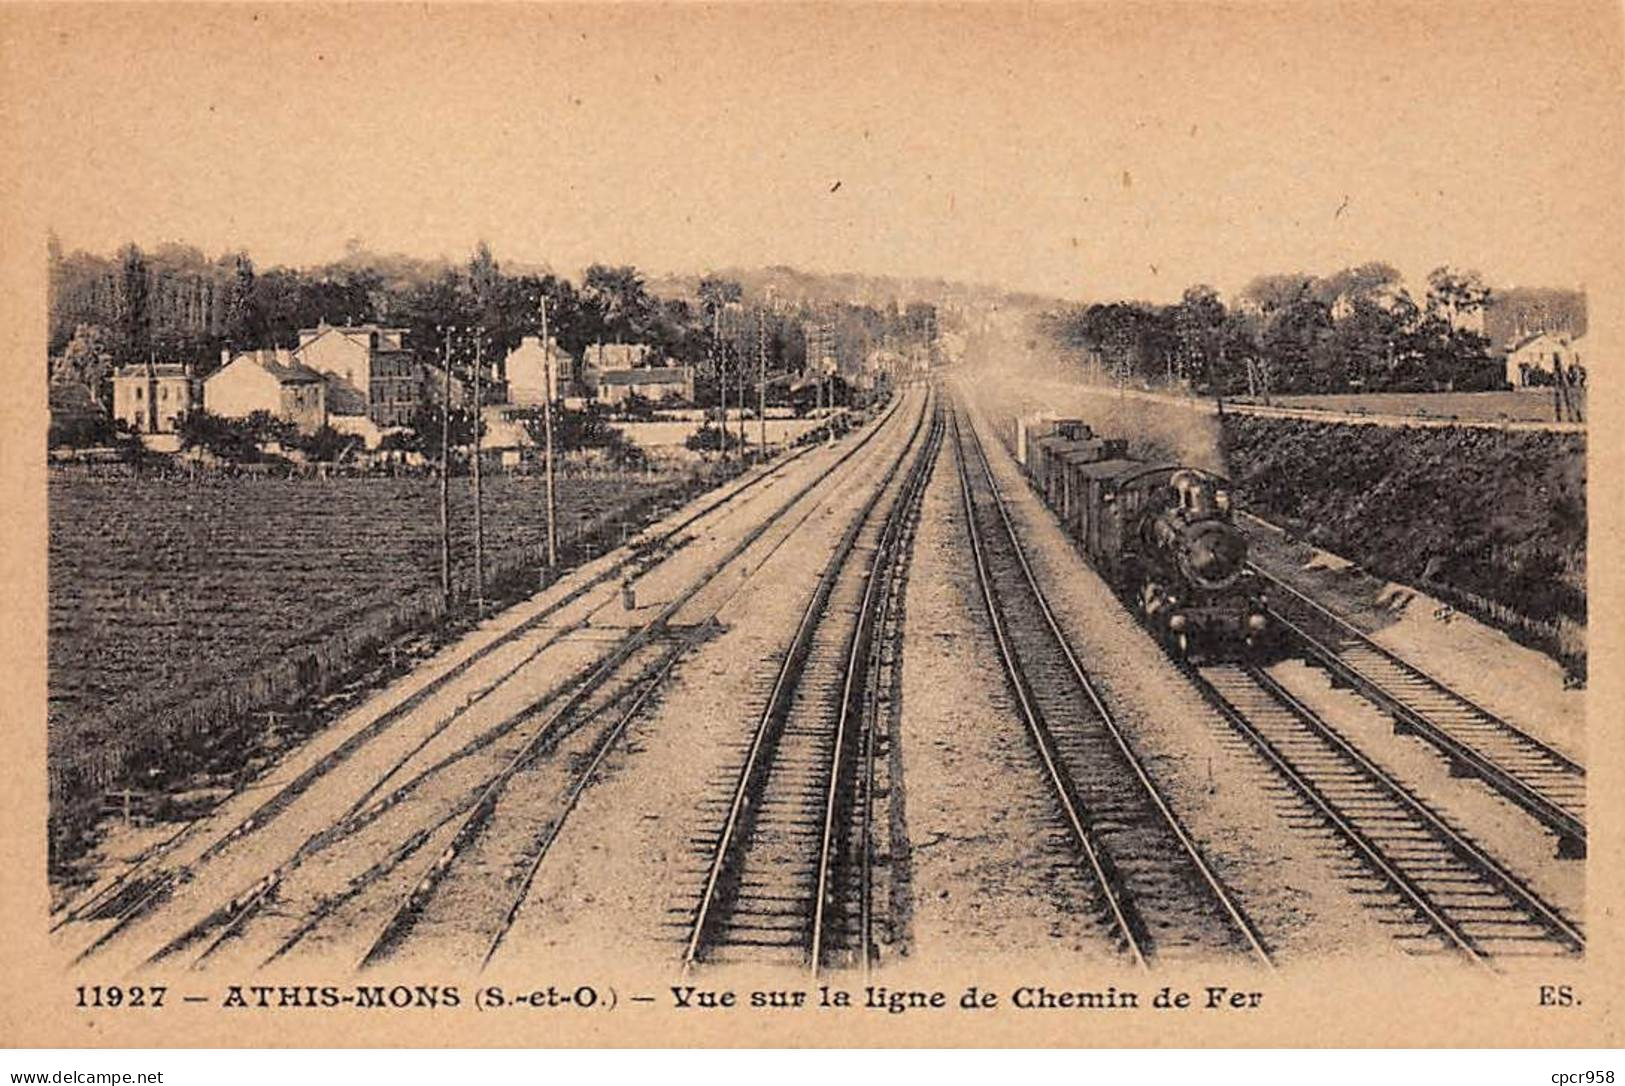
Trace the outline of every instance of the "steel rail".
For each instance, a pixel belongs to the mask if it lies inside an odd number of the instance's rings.
[[[1563,856],[1584,856],[1587,839],[1586,821],[1485,752],[1454,733],[1380,684],[1306,629],[1271,606],[1270,616],[1288,632],[1313,660],[1366,697],[1455,762],[1484,780],[1490,787],[1525,810],[1558,835]],[[1253,566],[1254,570],[1328,619],[1362,648],[1372,651],[1401,672],[1479,717],[1513,743],[1526,745],[1560,772],[1584,778],[1585,770],[1580,764],[1492,712],[1382,646],[1319,603],[1272,574]]]
[[[1233,927],[1242,935],[1250,953],[1264,965],[1273,964],[1261,934],[1246,913],[1208,863],[1204,855],[1147,771],[1093,682],[1082,666],[1068,638],[1062,629],[1030,564],[993,475],[990,462],[973,423],[970,428],[971,438],[1013,552],[1055,643],[1059,646],[1075,679],[1144,792],[1175,836]]]
[[[1249,561],[1248,568],[1311,608],[1318,614],[1335,625],[1345,634],[1421,681],[1428,684],[1482,716],[1501,729],[1533,747],[1565,768],[1584,775],[1584,765],[1461,693],[1415,664],[1377,642],[1369,635],[1321,603],[1278,576]]]
[[[263,964],[268,964],[286,953],[342,903],[355,895],[363,886],[393,869],[413,854],[437,832],[460,817],[471,808],[478,798],[478,794],[471,794],[427,828],[420,829],[346,889],[344,893],[324,900],[316,914],[309,918],[270,955]],[[655,670],[659,676],[678,662],[690,646],[684,645],[676,647]],[[648,695],[660,685],[656,682],[647,686],[630,713],[621,722],[622,730],[630,724]],[[805,521],[817,507],[810,507],[796,521],[797,526]],[[587,777],[577,777],[576,786],[583,789],[591,780]],[[791,537],[787,536],[774,544],[770,553],[776,552]],[[572,794],[571,809],[579,795]],[[546,843],[551,847],[551,836]],[[522,897],[514,899],[522,903]]]
[[[848,649],[830,771],[825,798],[809,954],[812,976],[817,977],[825,954],[826,916],[834,881],[840,832],[841,802],[846,790],[850,758],[847,737],[855,713],[862,722],[860,753],[871,756],[874,719],[859,705],[868,692],[870,652],[874,627],[885,598],[887,572],[899,559],[897,552],[903,522],[921,487],[922,469],[930,460],[940,425],[940,405],[933,407],[931,429],[889,513],[866,576],[865,591],[859,606],[857,623]],[[865,965],[871,958],[868,912],[867,858],[868,854],[869,811],[866,803],[862,810],[858,847],[863,850],[863,872],[860,878],[860,952]],[[872,782],[872,765],[867,777]]]
[[[876,750],[876,734],[880,711],[880,691],[872,679],[866,685],[865,694],[870,723],[864,731],[862,817],[859,837],[865,844],[860,855],[859,895],[860,915],[860,936],[863,953],[861,968],[866,977],[877,956],[873,935],[874,852],[873,843]],[[911,548],[913,538],[909,522],[917,523],[925,492],[939,457],[946,428],[939,405],[933,430],[911,509],[905,515],[904,528]],[[888,594],[901,593],[897,578],[905,576],[910,557],[904,556],[901,571],[896,563],[888,569]],[[882,662],[884,649],[876,649],[870,666],[878,667]],[[902,608],[903,599],[895,594],[887,607]],[[895,611],[887,610],[887,617],[899,617]],[[894,659],[892,674],[894,683],[897,665]]]
[[[1420,823],[1457,858],[1481,875],[1572,951],[1584,950],[1584,935],[1484,850],[1469,840],[1395,779],[1370,760],[1329,723],[1256,665],[1234,665],[1296,720],[1391,799],[1395,805]],[[1358,827],[1235,706],[1192,667],[1186,667],[1205,696],[1231,724],[1413,908],[1470,960],[1487,965],[1489,956],[1431,896]]]
[[[796,631],[778,669],[767,704],[752,731],[751,742],[733,792],[707,874],[683,956],[683,969],[688,971],[701,960],[721,909],[720,892],[744,845],[751,796],[769,767],[771,753],[801,675],[801,670],[828,599],[863,526],[916,441],[926,413],[925,404],[903,448],[840,539],[800,617]]]
[[[427,830],[420,830],[365,875],[362,881],[370,881],[370,876],[386,873],[410,856],[436,832],[468,811],[478,799],[478,795],[472,795],[456,806]],[[655,682],[644,687],[642,693],[638,695],[632,710],[615,727],[617,731],[624,731],[648,697],[659,686],[659,679],[663,677],[688,649],[688,645],[680,645],[671,651],[656,668],[657,675]],[[281,944],[273,954],[267,959],[267,963],[283,955],[305,935],[316,926],[315,922],[307,921],[301,928]],[[860,442],[814,482],[800,492],[800,496],[804,496],[815,486],[824,481],[833,470],[848,457],[858,452],[873,435],[873,431],[865,435]],[[590,773],[585,776],[579,776],[575,783],[575,788],[570,795],[566,816],[574,805],[581,791],[590,780]],[[793,498],[779,508],[769,520],[773,523],[782,523],[787,510],[796,504],[797,498]],[[811,505],[794,521],[797,527],[803,522],[816,510],[816,505]],[[517,915],[518,908],[522,906],[524,898],[522,894],[515,898],[515,909],[506,922],[511,924],[513,917]],[[880,421],[880,425],[889,420],[897,408],[895,403]],[[556,833],[549,836],[540,855],[544,856],[549,848]],[[774,552],[788,540],[788,536],[775,543],[769,553]],[[334,908],[345,899],[353,895],[353,891],[335,899]],[[529,874],[532,880],[540,864],[539,857]],[[490,961],[490,956],[497,948],[494,943],[488,950],[486,961]],[[697,583],[702,586],[712,582],[708,580],[703,580]],[[425,771],[424,776],[440,767],[437,766]],[[728,559],[724,559],[718,566],[725,565]],[[595,758],[594,765],[600,760]],[[501,940],[500,933],[497,942]],[[875,431],[879,429],[877,424]]]
[[[871,441],[900,408],[900,401],[894,402],[856,442],[776,508],[739,543],[692,582],[681,595],[644,626],[626,636],[604,660],[621,662],[663,628],[667,618],[716,577],[717,573]],[[148,959],[149,963],[161,959],[222,923],[229,924],[225,936],[236,930],[270,895],[289,871],[318,843],[331,843],[331,826],[309,837],[284,864],[278,866],[246,893],[222,905],[184,933],[164,945]],[[530,628],[641,558],[641,554],[631,554],[563,597],[454,668],[348,740],[338,750],[357,747],[461,673],[478,658]],[[260,815],[277,802],[290,803],[318,776],[332,768],[337,751],[309,769],[259,807],[188,866],[180,869],[177,876],[216,854],[231,841],[264,824]],[[546,742],[554,725],[572,708],[609,678],[614,669],[594,665],[580,685],[569,684],[508,717],[514,724],[537,712],[544,704],[572,690],[563,707],[553,714],[527,746],[529,751]],[[797,453],[695,511],[640,550],[677,537],[680,533],[803,454]],[[175,879],[171,878],[122,913],[119,921],[75,957],[74,962],[83,961],[120,934]],[[399,767],[396,763],[341,817],[337,825],[349,825],[365,813],[361,808]],[[485,792],[498,777],[511,776],[519,767],[511,763],[480,787]],[[523,666],[523,662],[481,692],[489,692]],[[224,939],[214,939],[201,957],[208,958]],[[438,771],[457,759],[454,755],[431,768]],[[516,760],[527,756],[523,750]]]
[[[625,710],[600,739],[589,762],[577,775],[559,810],[539,844],[537,853],[528,864],[523,878],[499,927],[492,937],[480,967],[483,972],[499,950],[525,904],[540,868],[560,834],[565,823],[606,757],[619,741],[686,650],[688,646],[682,646],[665,658],[654,675],[644,683]]]
[[[199,856],[200,863],[243,834],[262,825],[315,780],[406,713],[417,707],[482,659],[531,630],[596,587],[611,580],[643,557],[646,552],[671,541],[692,525],[778,473],[813,450],[811,445],[793,451],[717,497],[613,564],[574,587],[534,615],[477,650],[388,711],[317,764],[278,790]],[[62,907],[62,914],[49,929],[51,933],[99,909],[200,829],[208,815],[189,822],[153,847],[146,857],[83,900],[70,902]],[[179,870],[160,873],[157,884],[120,911],[116,919],[121,923],[138,914],[187,871],[185,865]],[[252,786],[252,782],[237,789],[233,797]],[[95,945],[80,953],[80,959],[94,950]],[[380,784],[391,774],[380,777]]]
[[[986,562],[980,529],[976,522],[975,507],[964,451],[964,442],[956,408],[953,417],[957,466],[974,567],[1003,667],[1022,710],[1022,716],[1037,749],[1046,774],[1051,783],[1065,819],[1110,910],[1115,926],[1136,965],[1149,969],[1149,962],[1138,931],[1141,925],[1130,920],[1130,907],[1122,900],[1095,845],[1069,775],[1052,748],[1053,742],[1037,706],[1033,703],[1022,668],[1010,642]]]
[[[760,524],[756,526],[665,606],[645,626],[622,640],[594,674],[601,682],[588,681],[552,716],[555,721],[584,700],[588,693],[622,666],[627,658],[659,631],[663,631],[671,617],[714,580],[790,510],[865,446],[883,427],[877,424],[819,475],[801,487]],[[418,912],[459,856],[477,837],[506,784],[536,757],[535,739],[489,780],[481,796],[446,849],[420,883],[415,886],[358,964],[362,969],[377,963],[405,938]],[[882,424],[893,416],[889,411],[882,420]]]

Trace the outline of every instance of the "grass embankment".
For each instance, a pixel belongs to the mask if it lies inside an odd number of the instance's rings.
[[[1583,678],[1586,668],[1586,476],[1584,436],[1568,434],[1510,433],[1479,429],[1384,428],[1232,415],[1223,422],[1222,443],[1230,473],[1249,508],[1388,579],[1414,585],[1559,660],[1572,673]]]

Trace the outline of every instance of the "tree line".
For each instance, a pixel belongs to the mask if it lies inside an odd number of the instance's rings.
[[[1429,274],[1424,298],[1416,301],[1391,265],[1369,262],[1325,277],[1301,273],[1258,276],[1228,305],[1210,285],[1191,286],[1177,303],[1162,306],[1130,301],[1093,304],[1049,312],[1044,319],[1049,336],[1105,379],[1149,385],[1182,385],[1207,394],[1269,396],[1273,394],[1366,391],[1480,390],[1503,387],[1504,373],[1482,328],[1493,296],[1478,274],[1441,267]]]
[[[477,341],[488,364],[501,359],[526,336],[540,333],[542,299],[546,299],[549,334],[575,359],[593,343],[647,344],[663,359],[696,367],[699,401],[715,402],[719,374],[754,379],[764,353],[769,378],[800,375],[807,367],[804,325],[813,322],[824,328],[840,368],[855,371],[874,348],[886,342],[921,336],[926,325],[919,308],[745,296],[737,280],[702,278],[694,296],[656,296],[637,267],[597,264],[586,269],[579,284],[546,271],[505,271],[483,241],[464,264],[372,253],[353,242],[342,259],[319,267],[259,269],[246,251],[229,252],[211,259],[193,245],[167,244],[148,251],[131,242],[111,256],[63,252],[53,236],[49,253],[49,352],[54,364],[99,390],[117,366],[149,360],[188,363],[200,377],[219,365],[222,351],[298,346],[299,330],[319,325],[379,324],[408,330],[408,344],[423,362],[439,364],[448,329],[460,329],[453,365],[467,367]]]

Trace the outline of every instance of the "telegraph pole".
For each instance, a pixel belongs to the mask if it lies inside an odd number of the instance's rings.
[[[483,540],[481,448],[482,380],[484,333],[483,328],[476,331],[476,350],[473,380],[473,435],[472,440],[473,458],[474,536],[474,591],[477,616],[483,618],[484,608],[483,585]]]
[[[442,412],[441,469],[439,501],[441,581],[444,602],[448,613],[452,602],[449,525],[449,477],[451,374],[451,342],[454,329],[446,326],[444,333],[442,358],[444,369]]]
[[[765,407],[766,363],[765,310],[758,309],[758,350],[759,372],[758,397],[759,435],[759,459],[765,460],[767,456],[767,448]]]
[[[544,356],[544,395],[546,403],[544,409],[546,496],[547,516],[547,559],[550,580],[556,570],[557,558],[556,535],[556,517],[554,472],[553,401],[555,389],[552,352],[548,328],[547,300],[544,292],[540,299],[541,333]]]
[[[822,338],[822,327],[815,321],[808,325],[810,332],[808,336],[807,363],[812,372],[815,384],[815,412],[819,417],[823,416]]]
[[[833,376],[824,361],[835,356],[833,329],[821,326],[821,342],[824,346],[821,356],[820,382],[828,381],[828,390],[824,398],[827,410],[826,445],[833,445],[834,441],[833,422],[835,407],[833,400],[834,387]]]
[[[746,361],[742,344],[736,366],[739,420],[738,429],[741,460],[745,459],[746,453],[746,422],[743,411],[746,400]],[[744,333],[743,320],[739,332]]]
[[[721,412],[719,443],[720,457],[725,463],[727,459],[727,443],[728,434],[726,414],[727,410],[727,396],[726,355],[721,341],[720,328],[721,305],[720,300],[715,304],[713,312],[713,350],[716,358]]]

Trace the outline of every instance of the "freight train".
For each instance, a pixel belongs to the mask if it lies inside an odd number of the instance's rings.
[[[1036,415],[1014,420],[1012,449],[1026,476],[1089,561],[1150,628],[1177,654],[1223,660],[1262,655],[1275,641],[1263,592],[1247,564],[1248,542],[1233,523],[1229,482],[1213,473],[1184,465],[1146,461],[1129,456],[1126,440],[1098,438],[1083,420]]]

